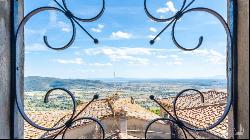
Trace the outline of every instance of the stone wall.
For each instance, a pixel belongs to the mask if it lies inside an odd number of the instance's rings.
[[[10,109],[10,99],[9,101],[10,95],[10,16],[10,1],[8,0],[0,0],[0,139],[5,138],[9,138],[10,136]]]
[[[0,139],[5,138],[11,138],[10,134],[11,134],[10,130],[11,126],[10,120],[11,116],[10,111],[11,105],[11,101],[10,97],[11,93],[11,40],[11,6],[11,0],[0,0]],[[21,119],[20,115],[16,109],[15,109],[14,113],[15,119],[15,123],[14,130],[15,136],[12,137],[18,138],[22,138],[23,134],[23,119]],[[19,1],[18,2],[18,13],[19,21],[22,19],[23,15],[23,0]],[[21,49],[19,53],[21,54],[23,58],[23,41],[20,41],[19,45]],[[19,77],[20,83],[22,83],[23,79]],[[23,86],[22,87],[21,85],[20,90],[22,90]],[[22,33],[21,32],[20,37],[22,37]],[[23,59],[20,62],[21,63],[23,63]],[[23,72],[23,70],[20,71]]]
[[[249,0],[238,0],[238,11],[239,9],[238,16],[238,66],[238,114],[237,116],[238,120],[237,125],[238,123],[238,130],[240,131],[244,129],[244,132],[242,136],[241,134],[237,137],[242,138],[249,138]],[[243,127],[242,128],[242,129],[239,128]]]

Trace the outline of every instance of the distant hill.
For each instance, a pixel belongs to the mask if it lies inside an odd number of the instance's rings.
[[[85,79],[63,79],[47,77],[32,76],[30,77],[26,77],[25,80],[25,86],[24,84],[25,91],[48,91],[49,89],[56,88],[65,88],[70,90],[73,89],[99,89],[97,88],[112,89],[116,85],[120,86],[120,88],[132,88],[127,86],[126,82],[127,83],[129,83],[137,87],[139,83],[140,87],[144,87],[146,82],[147,83],[149,83],[162,85],[175,86],[179,85],[193,87],[193,88],[196,86],[201,87],[212,88],[210,87],[226,86],[226,80],[222,79],[218,76],[216,78],[212,79],[207,78],[189,79],[135,79],[129,78],[101,79],[96,80],[96,79],[87,80]],[[118,83],[114,85],[113,81],[114,82]],[[147,84],[145,85],[148,86]]]
[[[61,79],[57,78],[45,77],[31,76],[33,77],[25,77],[24,85],[25,91],[46,91],[52,88],[57,88],[76,89],[82,89],[88,87],[88,88],[95,87],[101,87],[105,86],[106,87],[110,86],[110,85],[99,80],[93,80],[75,79]]]

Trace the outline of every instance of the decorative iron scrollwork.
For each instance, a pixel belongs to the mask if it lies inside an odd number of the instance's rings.
[[[102,133],[102,137],[100,138],[105,139],[105,131],[102,123],[98,120],[94,118],[90,117],[86,117],[78,118],[83,111],[93,102],[99,98],[98,94],[97,96],[96,94],[91,101],[82,109],[75,115],[73,114],[75,113],[73,113],[71,118],[66,121],[64,125],[60,128],[56,130],[61,130],[58,132],[53,137],[53,139],[55,139],[60,135],[62,134],[62,139],[65,139],[65,135],[68,130],[72,127],[74,123],[84,120],[86,121],[87,120],[95,122],[100,128]]]
[[[46,36],[43,37],[43,40],[46,46],[51,49],[56,50],[62,50],[66,49],[72,45],[75,39],[76,33],[76,24],[93,40],[95,44],[99,44],[99,40],[93,37],[79,22],[92,22],[98,20],[103,14],[105,10],[105,0],[102,0],[102,8],[101,10],[95,17],[86,19],[77,17],[73,14],[67,6],[66,1],[64,0],[62,0],[63,4],[60,4],[57,0],[53,0],[59,7],[60,8],[48,6],[46,7],[41,7],[34,10],[27,14],[21,22],[19,26],[18,27],[16,37],[17,39],[18,34],[24,27],[28,20],[35,15],[44,11],[56,11],[62,13],[66,16],[66,18],[70,20],[72,26],[73,32],[72,30],[72,35],[70,41],[65,45],[61,47],[53,47],[48,41],[48,37]]]
[[[74,96],[70,91],[63,88],[56,88],[48,91],[45,95],[44,99],[44,103],[48,103],[49,101],[49,97],[53,92],[58,90],[66,93],[71,97],[73,104],[73,110],[70,118],[59,126],[55,126],[51,128],[47,128],[39,125],[37,124],[28,117],[24,111],[24,109],[22,105],[21,106],[20,97],[21,96],[17,95],[17,101],[16,99],[18,109],[24,120],[34,127],[41,130],[48,131],[60,131],[53,137],[54,139],[56,138],[60,135],[62,134],[62,138],[64,138],[65,134],[66,133],[68,129],[70,129],[72,125],[76,122],[83,120],[88,120],[93,121],[100,126],[102,133],[102,137],[104,140],[105,136],[104,129],[102,123],[98,120],[94,118],[88,117],[84,117],[79,119],[80,114],[84,112],[87,107],[92,103],[100,97],[97,95],[95,95],[91,101],[82,109],[77,113],[76,110],[76,101]],[[62,120],[66,117],[64,115],[61,120]]]
[[[97,20],[103,15],[105,8],[105,0],[102,0],[102,8],[98,15],[92,18],[87,19],[76,17],[68,8],[65,0],[61,0],[63,4],[60,4],[57,0],[53,0],[59,7],[60,8],[48,6],[37,8],[26,15],[21,22],[18,27],[15,36],[15,43],[16,45],[18,41],[18,37],[20,33],[24,28],[25,24],[35,15],[44,11],[56,11],[62,13],[66,16],[66,18],[70,20],[73,30],[71,38],[69,42],[65,45],[61,47],[57,48],[52,46],[48,41],[48,37],[46,36],[43,37],[44,42],[47,47],[54,50],[64,50],[70,47],[73,43],[75,39],[76,33],[76,28],[75,24],[76,24],[93,40],[95,44],[99,43],[98,39],[94,38],[79,22],[92,22]],[[54,138],[63,133],[63,139],[67,130],[71,127],[73,123],[83,120],[90,120],[95,122],[100,126],[102,133],[102,137],[104,140],[105,136],[104,129],[101,123],[98,119],[92,118],[77,118],[90,104],[99,98],[99,96],[95,95],[91,101],[77,114],[76,113],[76,101],[74,96],[69,90],[62,88],[56,88],[49,90],[45,95],[44,99],[44,103],[49,103],[49,96],[55,91],[60,91],[64,92],[68,95],[69,95],[72,101],[73,107],[71,117],[63,124],[59,126],[55,126],[51,128],[47,128],[39,125],[30,119],[25,112],[24,109],[21,97],[17,92],[16,97],[16,101],[17,107],[20,113],[24,120],[32,126],[40,130],[47,131],[52,131],[59,130],[59,132]],[[17,68],[19,67],[18,65]],[[63,118],[65,117],[64,115]]]
[[[207,8],[202,7],[192,8],[188,8],[196,1],[194,0],[187,4],[187,0],[183,0],[183,3],[181,9],[173,16],[165,19],[161,19],[157,18],[150,13],[147,7],[147,0],[144,0],[144,8],[146,13],[149,18],[157,22],[169,22],[165,28],[152,40],[150,42],[151,45],[153,45],[159,36],[168,28],[172,25],[172,39],[175,45],[180,49],[184,51],[193,51],[201,47],[204,38],[202,35],[199,39],[198,45],[195,47],[191,49],[186,48],[180,45],[176,39],[175,34],[176,23],[185,15],[192,12],[205,12],[210,14],[218,19],[223,26],[226,32],[228,41],[228,48],[232,48],[233,42],[232,35],[230,31],[230,29],[227,23],[221,15],[215,11]],[[157,103],[170,117],[169,119],[165,118],[162,118],[154,120],[150,123],[148,125],[145,132],[145,138],[147,138],[147,136],[149,129],[151,125],[158,121],[165,121],[169,122],[178,127],[183,131],[185,138],[187,138],[186,132],[187,133],[193,138],[196,138],[188,131],[195,131],[195,132],[211,130],[223,122],[227,116],[231,108],[232,102],[232,92],[230,91],[228,92],[227,103],[226,107],[222,116],[213,124],[206,128],[199,128],[190,126],[178,117],[176,109],[176,105],[178,100],[180,96],[187,92],[192,91],[197,92],[201,97],[201,101],[204,102],[204,97],[203,93],[198,90],[194,89],[187,89],[182,91],[176,96],[176,97],[173,103],[173,115],[159,102],[156,100],[154,96],[150,96],[150,99]],[[230,69],[231,69],[229,65],[228,64],[228,69],[231,73]]]
[[[175,97],[175,98],[173,102],[173,113],[169,113],[171,112],[163,106],[155,97],[154,95],[151,95],[149,98],[160,106],[169,116],[169,118],[159,118],[152,121],[147,125],[145,133],[145,137],[147,140],[148,136],[148,132],[150,127],[155,123],[159,121],[161,121],[171,123],[181,129],[181,130],[187,140],[187,133],[193,138],[195,139],[195,136],[190,133],[190,131],[197,132],[206,131],[210,130],[214,128],[223,122],[227,116],[230,110],[231,106],[231,97],[229,94],[227,106],[225,110],[223,115],[218,119],[218,121],[211,125],[206,128],[198,128],[194,126],[189,125],[189,124],[182,120],[181,120],[177,114],[177,102],[180,97],[184,94],[191,91],[198,93],[199,96],[200,94],[201,102],[204,103],[205,101],[203,93],[198,90],[194,89],[187,89],[182,91]]]
[[[232,40],[231,37],[230,29],[228,27],[227,23],[221,15],[213,10],[206,8],[201,7],[193,8],[188,8],[196,1],[194,0],[187,4],[187,0],[183,0],[183,3],[181,9],[173,16],[169,18],[163,19],[158,18],[152,15],[149,11],[147,7],[147,0],[144,0],[144,8],[146,13],[148,17],[154,21],[159,22],[169,22],[166,26],[166,27],[162,29],[158,35],[152,40],[150,42],[151,45],[153,45],[159,36],[168,28],[172,25],[172,34],[171,32],[172,39],[175,45],[180,49],[186,51],[192,51],[197,49],[200,48],[203,42],[204,38],[203,36],[200,36],[198,43],[199,44],[195,47],[190,49],[191,48],[186,48],[179,44],[175,36],[175,30],[177,22],[185,15],[192,12],[206,12],[216,17],[221,23],[225,29],[226,32],[228,36],[228,39]]]
[[[91,22],[95,21],[100,18],[103,14],[105,9],[105,0],[102,0],[102,8],[100,12],[94,17],[88,19],[80,18],[74,15],[67,6],[66,0],[62,0],[62,5],[56,0],[53,1],[60,7],[41,7],[36,9],[32,11],[28,14],[24,18],[19,25],[15,37],[15,42],[17,45],[18,36],[21,30],[23,30],[26,23],[35,15],[41,12],[46,11],[56,11],[64,14],[71,23],[73,29],[71,38],[67,44],[61,47],[57,48],[52,46],[48,41],[48,37],[46,36],[43,37],[44,42],[47,47],[54,50],[63,50],[69,48],[73,43],[75,39],[76,33],[76,24],[93,40],[95,44],[99,43],[98,39],[94,38],[79,22]],[[172,25],[172,38],[175,45],[182,50],[187,51],[192,51],[200,48],[203,42],[204,38],[203,36],[200,36],[197,46],[191,49],[181,46],[176,39],[175,34],[175,30],[177,22],[185,15],[192,12],[206,12],[216,17],[220,21],[224,28],[227,34],[229,43],[228,48],[232,47],[233,43],[232,37],[227,23],[221,15],[214,11],[210,9],[201,7],[193,8],[188,9],[196,0],[192,0],[189,4],[186,0],[184,0],[181,8],[174,16],[164,19],[160,19],[153,16],[149,11],[147,7],[147,0],[144,0],[144,5],[145,11],[149,18],[157,22],[165,22],[170,21],[167,25],[154,39],[150,41],[150,44],[153,45],[158,37],[168,28]],[[57,127],[47,128],[39,125],[34,122],[28,117],[24,111],[24,108],[22,104],[22,100],[19,94],[16,94],[16,102],[18,109],[24,120],[26,120],[29,124],[38,129],[46,131],[51,131],[60,130],[54,137],[55,138],[62,134],[62,138],[64,138],[67,131],[76,122],[83,120],[88,120],[96,122],[100,126],[102,133],[102,137],[105,138],[104,128],[101,123],[97,119],[91,118],[82,118],[78,119],[79,115],[93,102],[99,98],[96,94],[91,101],[78,113],[76,111],[76,101],[74,96],[69,90],[61,88],[57,88],[49,90],[45,95],[44,103],[49,103],[49,97],[53,92],[57,90],[62,91],[69,95],[71,99],[73,104],[73,108],[71,116],[65,123]],[[189,131],[206,131],[214,128],[217,126],[225,119],[229,112],[232,104],[232,94],[230,91],[228,97],[227,105],[223,114],[217,122],[210,126],[206,128],[198,128],[192,127],[187,124],[179,118],[176,112],[176,104],[180,96],[189,91],[193,91],[197,92],[200,96],[203,103],[204,101],[204,97],[203,93],[198,90],[194,89],[186,89],[179,93],[176,97],[173,104],[174,108],[174,113],[173,115],[160,103],[156,100],[154,96],[150,96],[150,99],[157,103],[161,108],[165,110],[170,117],[169,119],[165,118],[160,118],[152,121],[147,127],[145,133],[145,138],[147,138],[147,133],[149,129],[152,124],[158,121],[166,121],[172,123],[178,127],[183,131],[185,138],[187,138],[186,132],[192,137],[195,138]]]

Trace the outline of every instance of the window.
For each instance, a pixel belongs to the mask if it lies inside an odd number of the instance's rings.
[[[227,1],[221,1],[215,5],[212,1],[194,1],[160,0],[156,2],[151,0],[135,2],[131,0],[124,1],[108,0],[69,1],[65,0],[61,2],[39,0],[35,3],[25,0],[25,10],[26,16],[21,24],[20,33],[24,26],[25,57],[24,74],[25,78],[24,89],[24,107],[21,106],[22,102],[19,94],[17,98],[20,112],[26,121],[24,130],[26,138],[146,138],[228,138],[229,127],[228,112],[231,105],[232,81],[232,54],[231,34],[224,19],[227,19]],[[169,118],[161,118],[166,115]],[[36,8],[31,14],[29,12]],[[20,59],[19,54],[16,59]]]

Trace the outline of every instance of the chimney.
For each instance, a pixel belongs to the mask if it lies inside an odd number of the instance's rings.
[[[127,137],[127,111],[123,108],[122,107],[120,114],[119,121],[119,125],[120,137],[125,138]]]

